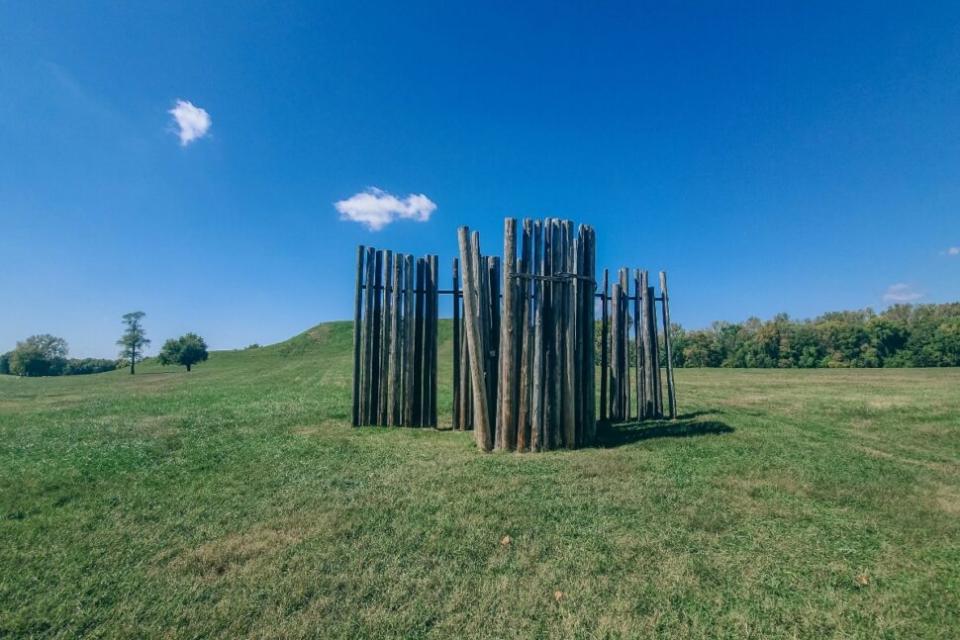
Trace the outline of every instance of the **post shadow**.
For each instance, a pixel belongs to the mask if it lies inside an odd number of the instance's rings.
[[[601,448],[614,448],[646,440],[664,438],[682,438],[712,435],[722,435],[734,432],[734,428],[719,420],[697,420],[697,417],[711,413],[706,411],[699,411],[683,415],[675,420],[653,420],[637,422],[612,423],[608,421],[603,423],[598,423],[598,428],[595,446]]]

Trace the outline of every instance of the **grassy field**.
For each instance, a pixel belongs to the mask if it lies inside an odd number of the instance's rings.
[[[530,455],[478,453],[469,433],[349,427],[350,326],[324,325],[278,346],[217,354],[190,373],[146,364],[135,377],[123,372],[61,379],[0,378],[0,637],[371,637],[956,638],[960,633],[960,370],[682,370],[677,373],[682,420],[604,428],[600,446],[587,450]]]

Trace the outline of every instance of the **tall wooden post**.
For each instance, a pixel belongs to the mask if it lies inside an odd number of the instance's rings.
[[[353,365],[352,426],[360,426],[361,354],[362,350],[361,333],[363,294],[363,269],[365,246],[359,245],[357,249],[354,317],[353,334]]]
[[[365,268],[365,288],[364,317],[362,331],[362,338],[364,349],[362,358],[361,395],[361,424],[366,425],[373,424],[371,415],[372,391],[373,384],[372,375],[374,363],[374,327],[373,323],[374,313],[374,299],[376,295],[375,284],[375,267],[377,251],[372,247],[367,249]]]
[[[608,348],[609,338],[608,304],[609,296],[609,273],[608,269],[604,269],[603,276],[603,284],[601,302],[601,360],[600,407],[600,420],[604,422],[608,419],[608,380],[609,352]]]
[[[470,243],[470,232],[468,227],[459,227],[458,232],[458,242],[464,278],[464,311],[473,395],[474,419],[474,432],[479,447],[488,452],[492,447],[492,442],[483,368],[483,363],[486,356],[481,338],[480,315],[482,300],[480,284],[478,243]]]
[[[453,399],[452,408],[452,429],[462,429],[460,415],[460,361],[461,347],[460,306],[459,273],[459,263],[458,258],[453,258],[452,264],[453,336],[453,374],[452,395]]]
[[[662,313],[664,332],[664,345],[665,351],[668,394],[669,416],[672,419],[676,419],[677,413],[674,374],[674,364],[672,349],[671,327],[669,309],[669,297],[668,293],[666,272],[660,270],[659,277],[662,301]]]
[[[415,301],[415,277],[414,256],[405,254],[404,261],[404,346],[403,379],[402,383],[404,391],[402,425],[409,427],[414,425],[415,360],[416,338],[416,323],[414,307]]]
[[[498,399],[499,413],[496,442],[497,449],[510,451],[516,447],[516,438],[518,407],[518,390],[516,386],[516,375],[517,355],[516,351],[517,321],[516,268],[516,219],[507,217],[504,222],[504,237],[502,267],[503,278],[502,282],[503,300],[500,329],[499,352],[499,374],[501,395]]]

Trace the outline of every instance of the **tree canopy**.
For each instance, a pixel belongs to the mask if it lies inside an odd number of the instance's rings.
[[[68,352],[68,345],[64,339],[48,334],[38,334],[17,343],[16,348],[9,354],[8,367],[11,374],[23,376],[43,376],[59,374],[66,362],[66,356]]]
[[[203,338],[194,333],[188,333],[180,337],[168,339],[163,345],[158,358],[161,365],[169,365],[174,364],[185,366],[188,372],[192,370],[192,365],[208,360],[207,346]]]
[[[142,325],[142,318],[146,315],[141,310],[122,315],[122,320],[126,327],[125,332],[117,342],[117,345],[122,347],[120,358],[129,364],[131,374],[135,374],[135,365],[143,359],[143,349],[151,343],[146,337],[145,331]]]

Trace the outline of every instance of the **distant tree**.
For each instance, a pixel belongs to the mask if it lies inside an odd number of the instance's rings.
[[[122,319],[127,328],[121,338],[117,341],[117,345],[122,347],[120,358],[130,364],[130,373],[135,374],[135,364],[143,359],[143,349],[150,344],[150,340],[146,338],[144,329],[141,322],[146,313],[140,311],[124,314]]]
[[[0,375],[6,375],[10,374],[10,361],[11,351],[6,353],[0,354]]]
[[[187,333],[179,338],[166,340],[159,354],[159,362],[163,365],[175,364],[185,366],[189,373],[193,365],[208,360],[207,346],[203,338],[194,333]]]
[[[33,335],[23,341],[17,343],[16,347],[9,355],[9,371],[15,375],[26,376],[60,375],[65,364],[68,347],[65,340],[48,334]]]
[[[106,372],[117,369],[118,364],[116,360],[93,358],[83,358],[81,359],[71,359],[67,360],[61,374],[64,375],[83,375]]]

